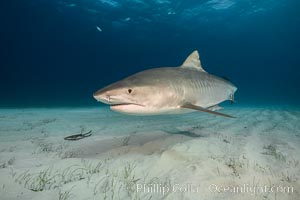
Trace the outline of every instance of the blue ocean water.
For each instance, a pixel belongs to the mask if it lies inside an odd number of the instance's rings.
[[[180,65],[195,48],[199,51],[203,67],[211,74],[228,77],[238,88],[235,99],[241,104],[265,105],[270,104],[299,104],[300,68],[300,3],[296,0],[247,0],[175,0],[70,0],[28,0],[16,1],[1,1],[0,14],[1,30],[0,45],[1,51],[0,58],[0,107],[90,106],[99,105],[92,97],[93,92],[106,85],[139,71],[155,67]]]

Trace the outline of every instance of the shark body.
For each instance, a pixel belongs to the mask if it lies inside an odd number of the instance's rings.
[[[234,94],[237,89],[232,83],[224,79],[208,73],[202,68],[198,52],[196,51],[189,55],[182,65],[178,67],[168,67],[156,68],[143,71],[130,76],[124,79],[109,85],[99,90],[93,94],[95,99],[106,104],[109,104],[111,109],[118,112],[134,115],[147,115],[170,114],[174,114],[191,112],[196,110],[227,117],[232,117],[232,116],[214,111],[221,108],[217,105],[226,100],[234,101]]]

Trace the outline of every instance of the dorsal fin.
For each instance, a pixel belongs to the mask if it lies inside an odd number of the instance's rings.
[[[186,68],[193,68],[199,70],[203,72],[207,72],[202,68],[200,59],[199,58],[199,54],[197,50],[194,51],[188,56],[184,62],[181,67]]]

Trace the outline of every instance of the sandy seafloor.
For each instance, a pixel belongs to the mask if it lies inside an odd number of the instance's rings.
[[[181,199],[298,199],[300,194],[300,107],[276,106],[263,107],[239,106],[228,106],[222,112],[236,116],[236,120],[197,112],[189,114],[141,117],[126,116],[110,111],[108,107],[88,108],[16,109],[0,109],[0,200],[9,200],[20,199],[25,200],[76,199],[80,200],[91,199]],[[64,141],[64,137],[70,135],[92,130],[93,136],[77,141]]]

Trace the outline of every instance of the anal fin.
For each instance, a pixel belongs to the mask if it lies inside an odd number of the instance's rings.
[[[196,105],[189,103],[187,103],[181,106],[183,108],[191,109],[204,112],[216,115],[223,116],[223,117],[236,118],[234,117],[233,116],[222,113],[216,112],[212,110],[206,109]]]

